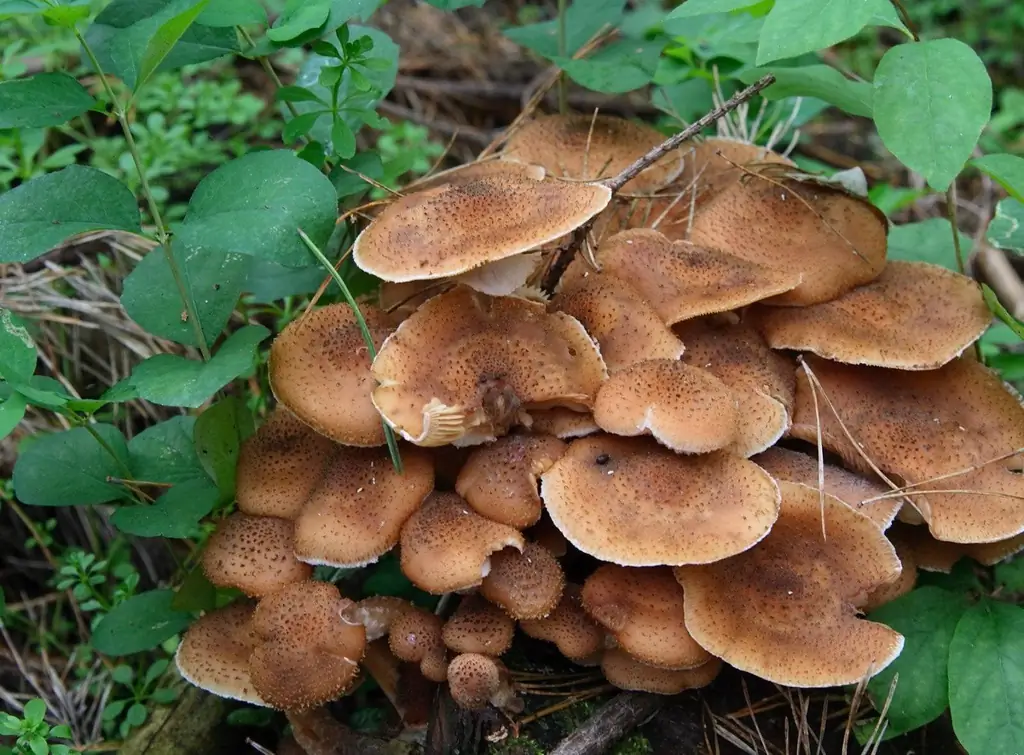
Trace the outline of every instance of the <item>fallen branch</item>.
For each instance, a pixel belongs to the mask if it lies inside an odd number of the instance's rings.
[[[628,733],[654,715],[664,704],[667,699],[663,696],[647,693],[624,692],[618,695],[600,708],[580,727],[561,742],[550,755],[599,755],[609,750]]]

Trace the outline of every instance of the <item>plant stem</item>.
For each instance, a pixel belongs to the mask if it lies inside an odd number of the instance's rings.
[[[75,28],[74,33],[90,61],[105,90],[125,138],[131,156],[139,176],[141,188],[156,227],[157,239],[163,250],[202,356],[207,362],[211,356],[195,306],[188,294],[181,271],[172,253],[170,242],[170,236],[164,223],[151,190],[131,128],[124,107],[119,103],[113,90],[94,53],[79,30]]]
[[[558,51],[560,58],[564,59],[567,55],[567,30],[566,26],[567,0],[558,0],[557,5],[558,18],[557,19]],[[559,112],[563,115],[567,114],[568,110],[568,82],[564,71],[560,71],[558,81],[558,94]]]
[[[277,89],[281,89],[283,84],[276,71],[266,56],[257,56],[256,59],[274,84]],[[250,48],[255,48],[256,44],[249,33],[243,27],[239,26],[236,29]],[[289,111],[293,118],[298,116],[299,114],[293,103],[286,101],[284,104]]]
[[[895,9],[901,21],[910,33],[914,41],[920,41],[920,38],[916,30],[913,25],[908,13],[900,0],[889,0]]]
[[[957,191],[955,178],[946,191],[946,204],[947,216],[950,223],[958,271],[963,275],[967,275],[967,267],[962,246],[958,227],[957,206]],[[975,354],[979,362],[985,363],[981,349],[980,340],[976,340],[973,345]]]
[[[301,239],[309,250],[319,261],[339,286],[346,301],[353,311],[355,317],[368,351],[371,361],[376,358],[377,352],[372,335],[355,299],[341,275],[333,266],[322,252],[300,227],[297,231]],[[393,430],[382,417],[382,421],[386,442],[396,471],[402,475],[403,468],[397,442]]]

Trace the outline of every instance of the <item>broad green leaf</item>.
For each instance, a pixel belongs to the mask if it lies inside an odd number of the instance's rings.
[[[47,23],[68,29],[72,29],[78,22],[83,20],[91,14],[90,0],[66,0],[63,4],[53,5],[44,9],[42,14]]]
[[[42,4],[41,0],[0,0],[0,19],[20,15],[36,15],[42,12],[46,6]]]
[[[887,257],[891,259],[906,261],[920,261],[940,265],[954,271],[958,270],[957,261],[950,222],[944,218],[930,218],[924,221],[892,226],[889,231]],[[966,234],[960,233],[961,248],[966,256],[973,242]]]
[[[229,27],[261,24],[265,24],[267,20],[266,10],[260,0],[211,0],[197,19],[198,24],[210,27]]]
[[[8,387],[7,396],[0,395],[0,440],[6,438],[18,425],[24,417],[28,404],[26,398],[21,394]]]
[[[331,0],[288,0],[283,11],[267,34],[268,39],[279,43],[286,42],[310,30],[317,29],[327,21],[330,10]]]
[[[485,0],[426,0],[429,4],[446,11],[450,11],[465,7],[480,7],[484,5]]]
[[[247,277],[247,270],[252,258],[233,253],[219,253],[185,245],[176,239],[172,242],[171,249],[182,277],[186,292],[197,315],[207,343],[213,343],[226,325],[234,309]],[[145,255],[135,268],[124,280],[121,302],[127,314],[149,333],[189,346],[198,346],[194,328],[189,321],[165,253],[162,248],[155,248]]]
[[[969,158],[992,111],[992,85],[983,63],[970,47],[952,38],[897,45],[884,55],[877,68],[874,81],[874,119],[883,144],[906,166],[922,175],[935,190],[945,191]]]
[[[851,114],[870,118],[872,114],[872,83],[850,80],[829,65],[811,65],[799,67],[772,67],[749,69],[741,73],[739,77],[745,84],[750,84],[770,73],[775,75],[777,81],[762,92],[767,99],[772,100],[795,96],[809,96],[823,100]]]
[[[577,60],[554,58],[554,62],[561,66],[568,76],[577,83],[589,89],[607,93],[620,93],[635,90],[648,84],[653,78],[663,45],[662,41],[639,42],[628,40],[619,40],[601,49],[593,55]]]
[[[213,609],[216,605],[217,591],[215,587],[206,576],[201,565],[197,565],[188,573],[176,591],[172,603],[174,609],[182,611],[205,611]]]
[[[327,275],[323,267],[318,263],[302,267],[284,267],[268,260],[252,258],[245,287],[249,294],[246,299],[258,303],[269,303],[297,294],[306,294],[315,292]]]
[[[289,151],[266,151],[252,153],[227,163],[204,178],[193,193],[184,221],[177,229],[177,239],[189,253],[226,255],[231,253],[256,256],[287,266],[302,266],[310,264],[311,256],[297,235],[297,229],[302,228],[318,246],[325,244],[333,229],[337,215],[336,195],[330,180],[315,168]]]
[[[949,660],[949,699],[953,729],[964,748],[973,755],[997,755],[1024,751],[1024,665],[1024,610],[1016,606],[985,600],[966,611],[958,624],[950,647]]]
[[[196,534],[199,522],[212,511],[220,496],[217,486],[208,480],[197,479],[175,485],[149,505],[120,506],[111,516],[111,521],[118,529],[127,534],[142,537],[188,538]]]
[[[1010,154],[990,154],[973,160],[972,165],[988,175],[1001,185],[1011,196],[1019,202],[1024,202],[1024,158]]]
[[[115,607],[97,625],[92,637],[92,645],[98,652],[112,656],[123,656],[154,648],[183,630],[192,622],[191,614],[174,610],[171,604],[175,594],[170,590],[160,589],[133,596]]]
[[[26,721],[35,725],[40,724],[44,720],[47,708],[46,704],[41,698],[34,698],[25,703],[23,710],[23,716]]]
[[[684,123],[691,123],[708,112],[713,108],[713,96],[711,83],[703,78],[693,78],[678,83],[656,88],[652,94],[651,101],[654,106],[671,116],[679,119]]]
[[[879,710],[887,698],[893,677],[898,673],[899,679],[888,712],[889,729],[895,734],[913,730],[935,719],[945,711],[948,703],[947,664],[950,644],[957,624],[967,607],[965,596],[933,587],[921,587],[873,611],[868,618],[888,625],[905,637],[904,649],[896,660],[868,682],[868,693]]]
[[[56,379],[41,375],[32,375],[27,383],[19,383],[15,388],[27,399],[30,404],[53,410],[57,410],[68,404],[71,397],[62,384]]]
[[[777,0],[765,21],[757,51],[756,64],[761,65],[779,59],[795,57],[834,45],[855,35],[871,21],[876,7],[873,0]]]
[[[1007,562],[996,565],[994,570],[996,582],[1012,592],[1024,592],[1024,557],[1017,557]]]
[[[1024,340],[1024,324],[1015,318],[1002,304],[993,290],[986,284],[981,284],[983,297],[990,311],[1012,330],[1016,334],[1019,339]]]
[[[347,171],[340,167],[336,167],[330,172],[329,177],[336,190],[338,198],[341,199],[367,191],[372,186],[355,173],[361,174],[376,181],[380,181],[384,176],[384,168],[379,154],[372,151],[362,151],[353,156],[351,160],[344,160],[339,163],[351,170]]]
[[[1012,198],[1007,198],[997,203],[995,215],[991,221],[986,233],[986,240],[996,247],[1009,250],[1024,250],[1024,204]]]
[[[236,467],[241,443],[255,431],[253,416],[243,401],[234,395],[214,404],[200,415],[195,423],[194,438],[196,453],[205,471],[217,484],[223,500],[229,500],[234,496]]]
[[[667,15],[669,19],[687,18],[702,15],[722,13],[744,9],[758,4],[759,0],[752,1],[748,0],[686,0]]]
[[[225,385],[253,368],[259,343],[269,335],[269,331],[261,325],[249,325],[239,330],[223,343],[211,360],[205,363],[170,354],[162,354],[147,359],[134,368],[131,375],[131,381],[141,397],[159,405],[172,406],[199,407]]]
[[[301,114],[287,121],[282,131],[282,140],[287,144],[292,144],[297,140],[306,136],[319,117],[324,113],[321,109],[316,111]]]
[[[914,188],[895,186],[885,183],[878,183],[871,187],[868,194],[869,200],[887,216],[891,215],[914,204],[918,200],[930,192],[925,188]]]
[[[38,177],[0,195],[0,263],[30,261],[72,236],[92,230],[115,229],[141,233],[140,214],[135,198],[123,183],[103,172],[89,167],[73,165],[59,171]]]
[[[144,86],[185,33],[196,21],[199,16],[208,4],[210,0],[193,0],[193,5],[162,23],[155,33],[149,40],[144,53],[139,63],[139,67],[134,88],[136,92]]]
[[[576,0],[569,5],[566,14],[566,56],[572,56],[604,27],[614,28],[622,18],[626,0]],[[510,28],[503,33],[515,42],[550,60],[559,55],[557,20]]]
[[[131,470],[135,479],[147,482],[176,484],[191,480],[206,479],[206,475],[195,451],[194,444],[194,429],[196,417],[180,415],[151,426],[132,438],[128,446]]]
[[[94,97],[72,77],[64,73],[55,72],[38,74],[27,78],[0,82],[0,128],[46,127],[62,124],[87,111],[95,102]]]
[[[22,502],[29,505],[51,506],[90,505],[104,503],[127,497],[125,488],[107,479],[125,477],[128,466],[128,450],[123,436],[117,428],[106,424],[93,424],[90,429],[102,439],[105,447],[84,426],[42,436],[21,453],[15,465],[13,477],[15,493]]]
[[[142,63],[151,42],[164,24],[195,6],[198,0],[113,0],[96,18],[86,32],[86,41],[93,50],[104,72],[114,74],[134,90],[142,72]],[[172,70],[188,64],[202,62],[239,51],[235,30],[231,28],[213,28],[195,24],[188,28],[155,70]]]
[[[31,378],[35,370],[37,359],[36,347],[23,321],[9,310],[0,308],[0,378],[11,384],[27,383]]]

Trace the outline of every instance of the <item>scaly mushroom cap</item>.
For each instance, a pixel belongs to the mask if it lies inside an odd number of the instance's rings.
[[[867,472],[865,457],[901,483],[917,483],[907,495],[927,523],[932,535],[943,542],[984,543],[1008,539],[1024,532],[1024,508],[1019,504],[1024,492],[1024,477],[1011,471],[1011,460],[992,462],[1024,446],[1024,411],[1016,394],[1006,387],[995,373],[973,360],[959,358],[937,370],[916,372],[839,364],[808,355],[804,362],[821,383],[818,416],[806,370],[799,370],[792,436],[816,443],[819,418],[823,445],[843,458],[848,467]],[[848,441],[846,431],[857,441],[859,450]],[[833,407],[845,426],[845,432],[833,412]]]
[[[401,475],[396,471],[385,448],[342,448],[330,464],[323,478],[295,522],[295,554],[301,560],[309,564],[354,567],[372,563],[398,543],[402,525],[419,507],[434,487],[434,473],[432,460],[424,449],[402,445],[400,450],[403,466]]]
[[[549,174],[575,179],[596,180],[614,177],[650,150],[663,142],[665,137],[652,127],[614,116],[613,115],[549,115],[536,118],[522,126],[511,135],[503,150],[503,159],[542,165]],[[657,191],[673,181],[683,171],[683,156],[678,152],[672,152],[643,171],[622,188],[627,193],[649,193]]]
[[[695,564],[716,561],[748,549],[767,534],[778,514],[779,492],[774,480],[761,468],[728,452],[686,457],[675,454],[651,440],[600,435],[573,441],[565,455],[542,477],[541,496],[554,523],[577,548],[604,561],[631,566]]]
[[[541,474],[548,470],[555,461],[563,455],[567,445],[555,437],[543,435],[510,435],[499,439],[493,443],[474,449],[460,472],[454,488],[479,514],[489,519],[520,529],[533,525],[539,520],[542,512],[542,505],[538,492],[538,482]]]
[[[294,543],[295,527],[293,521],[271,517],[258,517],[236,512],[220,521],[210,538],[202,557],[202,569],[212,584],[223,587],[234,587],[251,596],[258,597],[268,595],[288,585],[310,579],[312,568],[295,558]]]
[[[383,595],[378,595],[365,598],[349,605],[342,610],[341,615],[344,622],[362,624],[366,632],[366,639],[368,643],[373,642],[385,636],[390,632],[392,624],[402,615],[413,608],[413,604],[409,601],[398,597]]]
[[[684,351],[683,344],[660,319],[659,315],[637,290],[629,283],[604,273],[589,272],[579,279],[571,282],[552,300],[552,307],[579,320],[591,337],[598,342],[602,356],[610,373],[648,359],[678,359]]]
[[[567,584],[564,589],[560,601],[554,610],[544,618],[521,620],[519,624],[524,633],[533,638],[554,643],[560,652],[568,659],[584,665],[592,665],[604,647],[604,632],[598,623],[593,620],[582,607],[581,589],[578,585]]]
[[[709,372],[676,360],[660,359],[638,363],[612,374],[598,392],[593,411],[596,423],[605,431],[624,436],[651,435],[660,443],[679,453],[704,453],[728,447],[736,441],[739,423],[737,395],[721,380]]]
[[[406,185],[402,192],[407,193],[411,190],[416,192],[446,185],[464,185],[483,178],[522,177],[538,181],[545,178],[546,172],[542,166],[502,160],[496,157],[491,159],[468,163],[444,170],[414,181]]]
[[[884,215],[866,200],[818,183],[773,176],[774,171],[762,170],[756,175],[745,175],[714,195],[698,210],[690,227],[690,239],[696,245],[720,250],[786,274],[803,274],[798,286],[769,300],[774,305],[803,306],[828,301],[877,277],[885,266],[887,221]]]
[[[447,677],[452,698],[460,706],[465,709],[481,709],[490,704],[501,709],[516,713],[522,709],[522,702],[515,697],[507,669],[499,660],[482,654],[467,653],[454,657],[449,666]]]
[[[869,593],[865,601],[856,607],[865,613],[869,613],[879,607],[895,600],[911,591],[916,585],[918,574],[918,565],[913,551],[904,540],[891,530],[887,535],[901,563],[901,572],[899,577],[896,581],[880,586]]]
[[[750,260],[710,247],[706,248],[686,241],[671,241],[658,231],[647,229],[633,229],[611,236],[600,245],[596,259],[602,271],[630,284],[646,299],[665,323],[672,324],[703,315],[732,310],[793,289],[802,281],[800,271],[776,268],[756,260]],[[573,262],[566,276],[571,281],[585,275],[584,261]]]
[[[620,689],[667,695],[674,695],[689,689],[695,689],[707,686],[716,678],[722,667],[721,659],[712,657],[700,666],[688,669],[667,669],[649,665],[637,660],[621,648],[612,648],[605,651],[601,661],[601,669],[608,682]]]
[[[897,523],[890,534],[898,553],[901,545],[911,554],[914,562],[921,571],[950,573],[957,562],[965,556],[987,566],[991,566],[1024,549],[1024,535],[1018,535],[1014,537],[989,543],[973,543],[969,544],[945,542],[936,539],[931,535],[926,527]]]
[[[331,701],[347,690],[357,677],[358,665],[365,651],[365,631],[363,625],[346,623],[340,613],[352,603],[341,596],[336,586],[328,583],[308,581],[290,585],[260,600],[253,617],[252,627],[257,643],[250,659],[250,672],[254,688],[270,706],[286,710],[303,710]]]
[[[903,637],[885,625],[857,619],[855,606],[863,603],[872,590],[897,580],[901,565],[891,544],[874,522],[826,494],[823,509],[817,491],[802,485],[782,481],[782,509],[772,531],[762,542],[744,553],[713,564],[677,568],[675,573],[685,590],[685,622],[690,633],[706,650],[733,666],[778,684],[796,687],[824,687],[854,683],[885,668],[902,651]]]
[[[476,653],[495,657],[503,655],[511,646],[515,630],[515,621],[497,606],[489,602],[476,594],[470,594],[462,598],[453,614],[444,625],[442,631],[442,638],[446,646],[456,653]]]
[[[568,542],[565,537],[552,522],[549,516],[544,515],[536,525],[523,532],[529,540],[535,542],[557,559],[565,556],[568,551]]]
[[[185,633],[175,655],[175,662],[180,674],[192,684],[215,695],[259,705],[267,705],[252,686],[249,673],[249,659],[256,642],[250,629],[255,605],[243,600],[211,611],[192,624]]]
[[[424,676],[435,682],[443,682],[446,677],[447,665],[446,650],[442,637],[443,620],[433,613],[417,607],[413,607],[394,618],[390,626],[389,645],[392,653],[401,660],[418,664]]]
[[[991,323],[992,315],[983,299],[979,285],[969,278],[936,265],[918,262],[890,261],[880,277],[831,301],[802,308],[761,307],[753,320],[772,348],[809,351],[834,361],[909,370],[929,370],[937,368],[958,356],[983,334]]]
[[[758,453],[773,445],[789,429],[796,382],[793,363],[785,357],[770,350],[759,335],[747,325],[730,323],[719,318],[706,318],[676,325],[675,330],[689,347],[682,361],[712,373],[733,390],[738,402],[738,438],[730,449],[745,458]]]
[[[824,491],[874,521],[882,530],[886,530],[893,522],[902,504],[899,498],[887,498],[871,501],[871,499],[890,492],[888,487],[836,466],[825,463],[823,467]],[[776,446],[750,459],[779,481],[783,480],[802,484],[817,490],[819,479],[818,459],[806,454]]]
[[[604,185],[538,178],[521,172],[485,174],[471,180],[443,185],[406,195],[390,203],[357,238],[353,248],[353,261],[363,270],[384,280],[397,282],[448,277],[531,250],[569,233],[599,212],[608,204],[612,193]]]
[[[544,305],[515,298],[492,298],[462,286],[429,300],[386,341],[373,364],[373,374],[380,384],[373,393],[373,401],[382,416],[404,437],[419,445],[432,446],[447,444],[466,445],[491,441],[521,419],[522,409],[558,406],[588,410],[607,371],[596,346],[579,322],[564,313],[545,313]]]
[[[503,609],[513,618],[518,620],[543,618],[551,613],[559,603],[565,583],[564,573],[554,555],[544,547],[534,542],[527,542],[521,552],[510,548],[495,553],[491,558],[491,571],[482,581],[479,591],[482,596]]]
[[[246,514],[294,519],[318,483],[336,448],[333,442],[301,422],[282,406],[277,406],[259,429],[242,444],[239,455],[236,474],[236,498],[239,510]]]
[[[684,623],[684,593],[669,567],[637,568],[605,564],[596,569],[584,582],[582,596],[584,610],[614,635],[619,647],[643,663],[667,669],[691,669],[706,663],[712,658],[690,635]]]
[[[436,492],[427,498],[422,507],[407,520],[401,532],[401,567],[404,574],[421,589],[434,594],[456,591],[479,585],[490,569],[490,555],[505,547],[523,548],[525,543],[522,534],[512,527],[489,520],[479,515],[456,493]]]
[[[549,409],[529,411],[530,420],[527,428],[538,434],[551,435],[561,439],[568,439],[580,437],[600,431],[591,414],[575,411],[561,407],[555,407]]]
[[[320,433],[342,444],[358,446],[376,446],[385,444],[383,427],[370,398],[375,385],[370,370],[371,358],[352,309],[346,304],[336,304],[323,307],[290,323],[273,341],[269,365],[270,384],[276,398],[302,421]],[[374,307],[363,304],[360,308],[378,350],[392,329],[388,316]]]
[[[732,138],[722,137],[711,137],[679,147],[686,167],[675,185],[695,187],[699,200],[712,196],[722,189],[728,187],[744,175],[744,168],[754,170],[766,164],[777,164],[796,169],[796,164],[782,155],[759,145]]]

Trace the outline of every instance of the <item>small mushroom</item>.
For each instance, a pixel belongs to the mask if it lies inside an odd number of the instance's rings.
[[[533,638],[554,643],[560,652],[568,659],[582,665],[594,665],[605,645],[605,635],[599,624],[590,617],[582,607],[581,596],[581,588],[577,585],[567,584],[556,608],[544,618],[521,620],[519,624],[524,633]]]
[[[551,436],[533,434],[506,436],[490,444],[474,449],[459,473],[455,489],[477,512],[488,519],[520,529],[533,525],[541,518],[542,506],[538,491],[539,478],[564,452],[567,446],[564,442]]]
[[[312,568],[296,559],[294,552],[294,539],[295,527],[292,521],[271,517],[258,517],[236,512],[221,520],[208,542],[202,557],[202,569],[212,584],[223,587],[234,587],[251,596],[258,597],[268,595],[288,585],[310,579]]]
[[[401,567],[404,574],[421,589],[434,594],[456,591],[479,585],[490,569],[490,554],[508,546],[522,551],[525,539],[517,529],[487,519],[474,512],[461,497],[453,493],[434,492],[420,509],[407,520],[401,532]]]
[[[373,364],[373,373],[380,384],[373,393],[373,402],[388,423],[411,442],[422,446],[480,444],[505,434],[511,425],[520,423],[524,410],[562,406],[583,411],[590,409],[597,390],[607,371],[595,345],[578,321],[562,313],[548,314],[541,304],[511,297],[489,297],[461,286],[427,301],[388,338]]]
[[[347,304],[336,304],[323,307],[290,323],[274,340],[271,350],[269,368],[271,386],[277,399],[300,419],[320,433],[342,444],[358,446],[376,446],[385,444],[383,427],[370,399],[374,384],[370,369],[371,358],[355,315]],[[378,309],[364,304],[360,308],[378,350],[392,330],[388,317]]]
[[[418,607],[413,607],[394,618],[390,625],[389,644],[392,653],[401,660],[419,665],[421,671],[426,678],[436,682],[442,682],[446,679],[447,667],[446,649],[442,637],[443,622],[439,616]]]
[[[716,678],[723,664],[719,658],[711,657],[701,665],[687,669],[667,669],[649,665],[638,660],[621,648],[612,648],[605,651],[602,657],[601,666],[602,671],[609,683],[623,690],[642,691],[666,695],[674,695],[689,689],[695,689],[707,686]]]
[[[528,539],[535,542],[549,552],[554,558],[559,559],[566,555],[568,551],[568,542],[565,537],[552,522],[549,516],[544,515],[538,523],[524,532]]]
[[[267,705],[252,686],[249,671],[249,659],[255,645],[251,626],[255,605],[243,600],[208,612],[189,627],[176,651],[175,662],[180,674],[192,684],[215,695],[258,705]]]
[[[466,653],[456,656],[449,665],[447,676],[451,696],[456,703],[463,708],[472,710],[485,708],[489,704],[506,711],[517,712],[522,710],[522,702],[516,696],[507,670],[499,660],[486,655]]]
[[[554,555],[536,542],[527,542],[521,552],[512,548],[504,549],[491,555],[491,570],[482,582],[479,591],[483,597],[503,609],[515,620],[544,618],[557,606],[561,598],[565,580],[562,569]]]
[[[724,451],[702,456],[678,456],[649,439],[629,439],[603,435],[574,440],[565,455],[542,477],[541,494],[547,511],[560,531],[579,549],[602,560],[629,566],[671,565],[713,562],[746,550],[766,535],[778,515],[779,491],[773,479],[757,465]]]
[[[408,601],[398,597],[382,595],[374,595],[346,606],[341,613],[342,619],[348,623],[362,624],[365,629],[367,642],[374,642],[389,634],[391,627],[395,621],[407,611],[412,609],[413,605]]]
[[[572,410],[561,407],[540,410],[534,409],[529,412],[529,421],[525,425],[535,433],[554,436],[561,439],[568,439],[581,437],[600,431],[591,414]]]
[[[444,625],[442,631],[442,638],[446,646],[456,653],[476,653],[496,657],[503,655],[511,645],[515,629],[515,621],[497,606],[475,594],[471,594],[462,598],[453,614]]]

